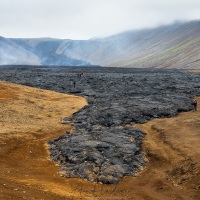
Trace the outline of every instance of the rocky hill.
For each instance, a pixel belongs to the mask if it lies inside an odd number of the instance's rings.
[[[15,43],[12,45],[19,47],[25,51],[37,57],[42,65],[51,65],[56,66],[63,65],[67,66],[72,65],[76,66],[85,65],[97,65],[115,67],[153,68],[188,68],[199,69],[200,67],[200,21],[189,21],[191,22],[179,23],[175,23],[170,25],[162,26],[155,28],[139,30],[129,31],[118,34],[105,38],[101,38],[86,40],[77,40],[44,38],[32,39],[9,39],[10,42]],[[1,56],[5,61],[8,56]],[[35,63],[30,58],[29,61],[34,65]],[[8,58],[9,65],[14,63],[9,60]],[[3,48],[0,43],[0,48],[7,50],[7,48]]]

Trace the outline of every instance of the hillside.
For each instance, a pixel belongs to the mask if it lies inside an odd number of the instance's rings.
[[[13,48],[20,47],[20,50],[35,56],[42,65],[48,65],[57,66],[61,65],[70,66],[97,65],[115,67],[153,68],[182,68],[189,69],[187,68],[200,69],[200,21],[191,21],[186,23],[181,22],[149,29],[137,30],[129,31],[114,35],[109,37],[86,40],[53,39],[51,38],[7,39],[12,47]],[[2,49],[1,57],[4,62],[1,61],[0,64],[5,63],[11,64],[20,63],[15,59],[10,59],[8,55],[10,55],[9,47],[2,47],[2,43],[0,43],[0,49]],[[27,55],[21,54],[23,56],[15,55],[28,62],[20,62],[24,64],[28,63],[35,64],[35,62],[31,59],[27,59]]]
[[[77,58],[86,60],[92,63],[102,65],[102,66],[133,67],[147,68],[151,67],[156,68],[199,68],[200,64],[200,34],[199,36],[200,28],[200,21],[193,21],[186,23],[178,23],[166,26],[162,26],[152,29],[146,29],[142,30],[125,32],[120,34],[115,35],[107,38],[96,40],[90,40],[86,42],[81,42],[69,50],[65,46],[63,52],[67,52],[71,56]],[[81,51],[82,48],[85,51]]]
[[[9,64],[14,65],[19,65],[23,64],[32,65],[40,65],[40,61],[38,57],[30,52],[19,46],[12,41],[6,38],[2,37],[0,37],[0,65],[5,65]]]
[[[40,61],[42,65],[62,66],[75,66],[90,65],[90,63],[85,61],[73,58],[70,56],[63,54],[59,53],[60,44],[61,45],[66,41],[64,40],[55,39],[49,38],[39,38],[35,39],[12,39],[15,43],[38,57],[39,57]]]
[[[114,65],[121,66],[119,65],[128,66],[145,67],[176,68],[199,68],[200,64],[200,34],[199,36],[200,28],[200,22],[196,21],[197,22],[193,22],[182,24],[175,24],[171,26],[158,27],[157,29],[144,31],[143,36],[138,36],[142,39],[137,39],[138,43],[137,46],[131,48],[125,56],[119,60],[118,60],[110,65]]]

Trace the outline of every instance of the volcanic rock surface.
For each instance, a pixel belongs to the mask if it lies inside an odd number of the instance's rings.
[[[175,70],[130,69],[114,68],[50,68],[15,67],[11,68],[1,68],[0,79],[36,87],[53,90],[65,93],[70,93],[86,97],[89,105],[74,114],[72,117],[63,119],[62,124],[74,123],[74,133],[67,132],[62,136],[49,142],[51,155],[51,159],[60,163],[63,176],[70,177],[80,177],[92,181],[106,183],[115,183],[125,175],[132,175],[140,170],[145,164],[145,157],[141,148],[142,140],[145,134],[138,129],[126,125],[137,123],[143,123],[154,118],[175,117],[179,112],[192,110],[191,98],[200,95],[200,75],[195,73],[191,73]]]

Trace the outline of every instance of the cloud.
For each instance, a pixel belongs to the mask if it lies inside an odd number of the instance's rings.
[[[141,1],[135,0],[27,0],[1,0],[0,13],[0,26],[1,34],[6,37],[46,37],[86,39],[96,36],[105,36],[132,29],[140,29],[140,28],[156,26],[162,24],[170,23],[176,20],[187,20],[200,19],[200,0],[140,0]]]

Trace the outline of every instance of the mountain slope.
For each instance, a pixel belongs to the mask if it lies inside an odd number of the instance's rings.
[[[138,51],[134,48],[130,49],[128,53],[122,58],[111,64],[112,65],[134,66],[139,67],[150,67],[173,68],[198,68],[200,65],[200,34],[199,36],[200,28],[200,22],[189,22],[191,23],[182,24],[171,26],[162,27],[155,29],[155,33],[154,35],[153,30],[149,31],[145,38],[146,41],[141,41],[140,46],[138,44]]]
[[[42,65],[64,65],[68,66],[73,65],[73,66],[88,65],[97,65],[115,67],[126,67],[149,68],[187,68],[200,69],[200,21],[189,21],[191,22],[179,23],[175,23],[170,25],[162,26],[155,28],[132,31],[128,31],[105,38],[85,40],[74,40],[64,39],[66,40],[48,38],[26,39],[9,39],[14,43],[19,47],[19,46],[27,52],[27,51],[39,58]]]
[[[37,38],[35,39],[13,39],[14,42],[28,51],[29,51],[39,57],[42,64],[43,65],[53,65],[57,66],[62,65],[69,66],[73,66],[90,65],[90,63],[82,60],[75,59],[69,56],[62,54],[60,54],[57,50],[62,43],[66,41],[64,40],[48,38]]]
[[[10,64],[19,65],[23,64],[32,65],[40,65],[40,59],[35,55],[19,46],[12,41],[6,38],[2,37],[0,37],[0,65],[5,65]]]
[[[178,68],[198,68],[200,65],[200,33],[200,21],[191,21],[193,22],[182,23],[178,23],[171,25],[165,26],[161,26],[157,28],[151,29],[147,29],[136,31],[131,31],[115,35],[107,38],[96,40],[90,40],[86,42],[81,42],[69,50],[65,45],[63,52],[65,52],[69,55],[76,58],[83,59],[95,64],[99,64],[105,66],[139,67],[143,67]]]

